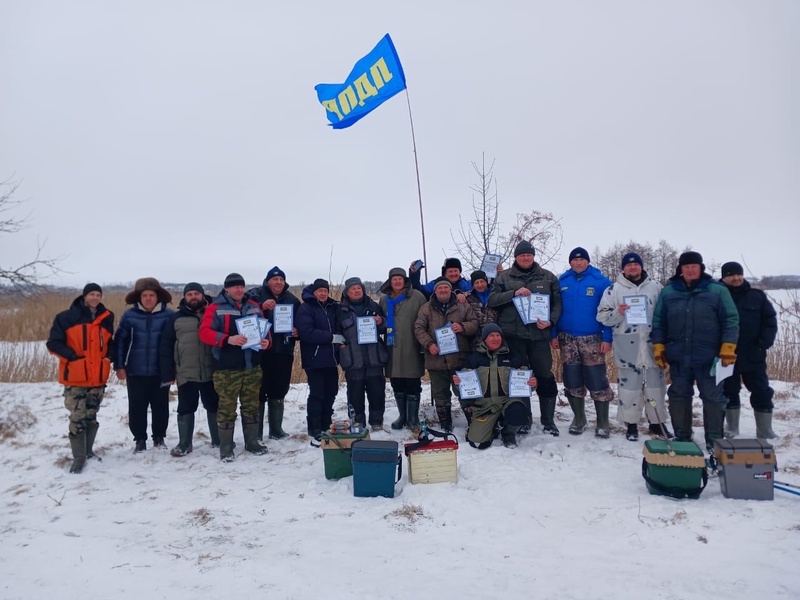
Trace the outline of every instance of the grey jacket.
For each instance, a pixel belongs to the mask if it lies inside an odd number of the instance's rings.
[[[559,281],[556,275],[535,263],[532,269],[527,272],[521,270],[515,262],[512,267],[499,273],[494,282],[488,305],[498,310],[498,317],[497,322],[506,337],[527,340],[549,341],[551,337],[551,327],[540,329],[534,324],[524,325],[513,303],[513,298],[517,290],[524,287],[535,293],[546,294],[550,296],[550,322],[555,324],[561,316],[562,306]]]

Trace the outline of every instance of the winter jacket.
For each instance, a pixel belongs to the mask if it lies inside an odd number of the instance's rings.
[[[420,281],[421,277],[421,271],[411,272],[409,276],[409,279],[413,288],[421,292],[424,296],[426,300],[429,300],[435,289],[436,283],[447,278],[442,275],[423,285]],[[465,293],[472,290],[472,286],[471,281],[461,276],[456,285],[451,284],[456,293]]]
[[[726,286],[738,311],[739,317],[739,334],[737,346],[737,366],[740,371],[746,371],[749,366],[764,365],[766,361],[766,350],[774,344],[778,329],[776,313],[766,294],[762,291],[751,287],[749,283],[745,280],[741,286],[737,287]]]
[[[484,397],[489,398],[508,397],[508,384],[511,370],[522,368],[526,364],[523,357],[509,350],[505,343],[493,353],[489,351],[484,342],[480,342],[477,348],[468,355],[465,368],[477,370]],[[493,361],[497,371],[497,380],[490,390],[489,380]]]
[[[238,335],[236,320],[246,316],[255,316],[262,317],[263,313],[260,307],[255,301],[244,298],[241,303],[237,302],[223,289],[206,308],[202,317],[199,330],[200,341],[211,347],[214,369],[236,371],[244,371],[252,369],[260,364],[259,350],[247,349],[229,344],[228,340],[231,336]]]
[[[550,341],[552,326],[544,329],[539,329],[536,323],[525,325],[522,321],[513,302],[515,292],[524,287],[534,293],[549,295],[550,301],[550,323],[557,322],[562,312],[562,302],[558,279],[554,274],[535,263],[531,269],[524,271],[515,262],[512,267],[499,273],[494,281],[488,304],[491,308],[496,308],[498,312],[497,323],[501,328],[506,338],[540,341]]]
[[[377,303],[365,295],[360,303],[355,303],[345,296],[337,307],[336,331],[345,337],[347,345],[339,348],[339,362],[344,371],[352,370],[356,371],[368,368],[382,368],[388,363],[388,351],[382,336],[386,329],[386,321],[383,317],[381,325],[377,326],[378,338],[377,343],[363,344],[358,344],[358,335],[357,318],[368,316],[372,317],[377,316],[384,317],[384,313]]]
[[[199,330],[202,318],[206,308],[213,302],[212,298],[206,294],[206,306],[197,311],[192,310],[185,304],[185,300],[181,299],[178,309],[165,327],[161,339],[160,358],[161,378],[162,384],[173,380],[180,386],[188,382],[206,382],[212,380],[213,370],[213,361],[212,350],[210,346],[200,341]]]
[[[419,311],[414,327],[415,336],[420,345],[426,350],[425,357],[425,368],[429,370],[454,370],[462,367],[465,362],[467,354],[471,347],[472,338],[478,334],[478,319],[469,303],[461,303],[456,299],[455,294],[451,294],[450,299],[446,305],[442,306],[434,295]],[[462,325],[464,331],[456,334],[459,352],[451,354],[434,356],[427,351],[430,346],[436,343],[435,330],[443,327],[449,323],[458,323]]]
[[[123,314],[114,337],[114,345],[115,355],[114,366],[116,370],[125,369],[128,376],[160,376],[160,361],[159,356],[161,336],[164,329],[174,314],[174,311],[161,302],[157,303],[152,312],[146,312],[138,302]]]
[[[705,273],[689,287],[680,275],[673,276],[661,292],[654,311],[651,342],[665,344],[669,363],[679,363],[687,366],[711,364],[718,355],[722,343],[737,344],[739,332],[739,316],[730,294],[725,286],[712,280],[711,276]]]
[[[300,342],[302,369],[311,369],[336,367],[338,363],[338,349],[333,343],[333,336],[336,331],[336,312],[338,303],[329,297],[324,303],[320,303],[313,294],[311,285],[304,287],[302,294],[303,302],[298,309],[295,319],[295,326],[298,331]]]
[[[652,346],[649,342],[654,309],[662,288],[660,283],[651,279],[644,271],[639,283],[633,283],[620,272],[614,284],[606,289],[597,308],[597,320],[605,326],[612,328],[613,338],[613,359],[619,368],[631,368],[639,370],[657,367],[654,359]],[[647,306],[648,324],[626,325],[625,316],[620,315],[618,308],[627,296],[647,296]]]
[[[489,323],[496,323],[498,315],[497,309],[489,307],[488,302],[493,286],[489,286],[484,292],[480,293],[473,289],[466,294],[466,298],[474,310],[479,322],[479,331],[485,325]],[[480,340],[476,336],[476,348]]]
[[[111,368],[111,362],[109,357],[113,355],[112,337],[114,324],[114,315],[102,303],[98,305],[94,316],[85,304],[83,296],[79,296],[72,303],[69,309],[57,314],[46,343],[47,349],[59,359],[58,381],[66,386],[85,387],[98,387],[106,384]]]
[[[409,282],[404,291],[406,299],[394,305],[394,344],[388,347],[389,353],[389,359],[385,368],[385,375],[390,378],[406,378],[415,379],[424,376],[424,368],[423,351],[414,334],[414,325],[419,311],[426,302],[424,295],[417,290],[413,289]],[[389,310],[388,295],[382,295],[379,300],[379,305],[386,316]],[[390,294],[390,289],[385,287],[380,290],[385,294]]]
[[[574,336],[588,336],[602,333],[602,341],[607,342],[612,342],[612,333],[610,327],[604,326],[597,319],[597,309],[604,292],[611,284],[610,280],[596,267],[589,265],[585,271],[579,274],[572,269],[568,270],[560,276],[559,283],[563,307],[560,318],[554,324],[551,335],[554,339],[561,332]]]
[[[267,286],[267,279],[265,279],[262,285],[247,291],[245,298],[255,300],[261,307],[265,301],[272,299],[278,304],[289,304],[293,306],[293,317],[296,318],[297,312],[301,303],[299,299],[289,291],[289,285],[285,284],[283,291],[276,297]],[[296,339],[287,333],[278,333],[272,332],[272,346],[265,352],[276,354],[294,355]],[[265,310],[264,315],[274,326],[274,321],[273,310]]]

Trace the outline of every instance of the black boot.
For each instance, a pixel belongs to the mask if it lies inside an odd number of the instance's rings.
[[[626,436],[627,441],[638,441],[638,424],[632,423],[626,423],[627,427]]]
[[[650,433],[657,436],[663,438],[666,434],[666,439],[670,440],[674,439],[674,436],[667,426],[666,424],[650,423],[648,429]],[[663,433],[662,430],[662,425],[663,427]]]
[[[607,438],[610,436],[609,413],[609,408],[610,402],[604,402],[595,400],[594,402],[596,411],[596,425],[595,436],[601,438]]]
[[[217,418],[217,412],[207,412],[207,419],[212,448],[220,448],[220,441],[218,429]]]
[[[270,399],[268,403],[269,438],[277,440],[285,438],[289,435],[282,429],[282,425],[284,414],[284,399]]]
[[[166,449],[165,439],[162,437],[153,437],[153,448],[155,449],[160,448],[164,448]]]
[[[176,457],[182,457],[192,452],[192,440],[194,431],[195,417],[195,413],[179,414],[177,417],[177,422],[179,434],[179,444],[171,450],[171,456]]]
[[[86,430],[86,453],[87,459],[91,458],[95,458],[99,461],[103,460],[94,454],[93,447],[99,425],[96,420],[86,421],[85,432]]]
[[[307,417],[307,428],[308,434],[311,439],[311,445],[317,445],[322,439],[322,430],[320,420],[317,418]]]
[[[224,462],[231,462],[235,460],[235,456],[233,451],[234,445],[233,441],[235,422],[230,422],[228,423],[218,423],[218,430],[220,442],[220,459]]]
[[[436,406],[436,411],[440,426],[444,432],[448,433],[452,433],[453,429],[452,423],[451,406],[450,404],[443,406]]]
[[[146,440],[135,440],[135,444],[134,453],[140,453],[146,451],[147,447],[146,442]]]
[[[407,422],[407,395],[403,393],[395,393],[395,399],[399,415],[397,420],[391,423],[391,428],[394,430],[399,430],[404,428]]]
[[[560,433],[554,422],[554,418],[556,403],[556,397],[551,397],[547,398],[539,398],[541,422],[544,433],[548,433],[556,438]]]
[[[519,426],[510,426],[506,425],[502,430],[501,434],[503,446],[507,448],[517,448],[516,433],[519,429]]]
[[[70,469],[70,473],[80,474],[85,465],[87,456],[86,453],[86,433],[85,429],[76,435],[70,434],[69,436],[73,459]]]
[[[684,442],[688,442],[692,441],[692,403],[690,399],[689,401],[669,402],[669,408],[670,417],[674,428],[676,441]]]
[[[257,438],[259,442],[263,441],[264,420],[266,409],[266,404],[263,400],[259,402],[258,417],[258,434]]]
[[[406,425],[408,429],[415,431],[420,429],[419,409],[420,405],[420,395],[415,395],[411,394],[406,396]]]
[[[703,402],[703,418],[706,447],[711,453],[714,448],[714,441],[724,438],[724,428],[725,406],[724,404],[708,402]]]
[[[258,415],[242,415],[241,419],[244,434],[245,450],[253,454],[260,455],[266,454],[268,452],[268,448],[259,443],[257,438],[258,434]]]

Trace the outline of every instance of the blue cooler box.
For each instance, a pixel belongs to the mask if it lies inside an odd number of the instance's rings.
[[[351,445],[352,456],[354,497],[382,497],[394,498],[395,484],[400,478],[402,471],[402,461],[398,451],[398,443],[394,441],[357,440]]]

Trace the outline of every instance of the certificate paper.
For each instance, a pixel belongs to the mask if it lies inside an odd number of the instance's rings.
[[[486,274],[489,279],[494,279],[497,275],[497,268],[502,258],[500,255],[490,254],[486,254],[483,258],[481,265],[481,270],[483,270]]]
[[[459,352],[458,344],[456,334],[452,329],[452,326],[449,324],[444,327],[435,330],[436,343],[439,349],[439,355],[445,355]]]
[[[251,349],[260,348],[260,342],[262,338],[261,333],[261,328],[258,316],[253,315],[239,318],[235,320],[236,327],[239,334],[245,336],[247,339],[246,343],[242,347],[242,349]]]
[[[648,305],[647,295],[634,295],[632,296],[623,296],[623,303],[628,305],[629,309],[625,313],[625,322],[629,325],[645,325],[649,324],[647,311]]]
[[[471,399],[484,397],[477,371],[473,370],[467,371],[455,371],[460,380],[459,387],[459,395],[461,399]]]
[[[530,317],[531,311],[531,303],[530,296],[513,296],[513,303],[523,324],[527,325],[531,323]]]
[[[529,318],[531,323],[535,323],[539,320],[546,322],[550,322],[550,296],[546,294],[533,293],[529,296],[530,304]]]
[[[268,320],[263,318],[258,319],[262,339],[266,339],[272,327],[272,323]]]
[[[378,339],[377,328],[377,324],[374,316],[366,316],[356,318],[357,324],[357,341],[359,345],[364,344],[370,344],[377,343]]]
[[[293,305],[289,304],[276,304],[273,310],[273,316],[274,324],[273,331],[276,333],[286,333],[291,334],[293,326]]]
[[[508,386],[508,397],[530,397],[531,393],[531,389],[527,382],[532,376],[532,370],[526,370],[511,370],[510,372]]]

